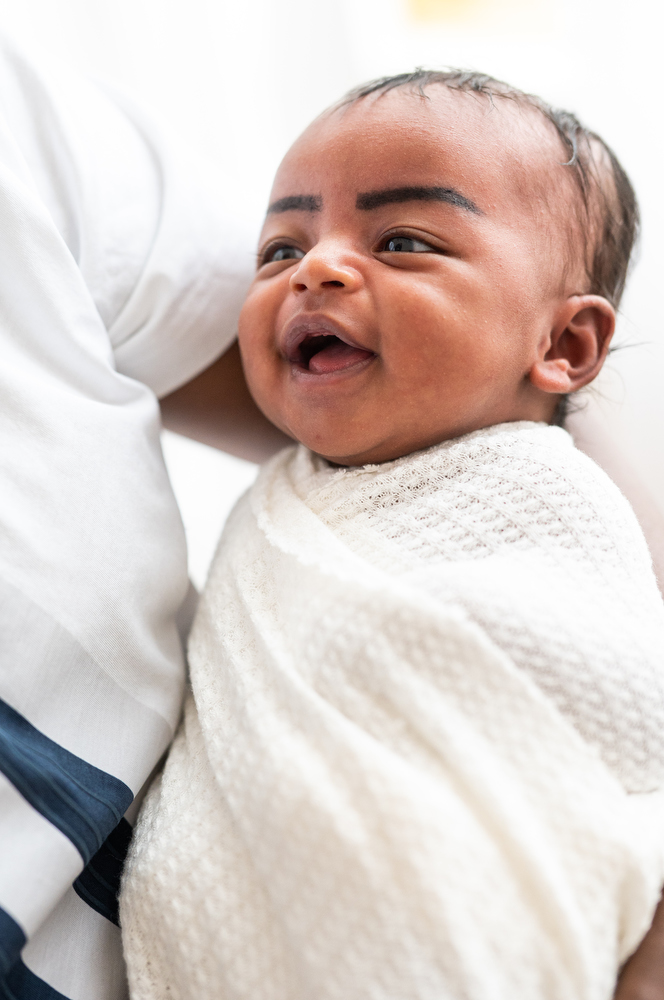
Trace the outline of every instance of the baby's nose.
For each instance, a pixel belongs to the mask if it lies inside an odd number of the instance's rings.
[[[326,250],[322,248],[314,247],[305,256],[290,276],[290,287],[295,292],[322,292],[335,289],[355,290],[363,282],[359,270],[343,259],[339,252],[334,252],[331,247]]]

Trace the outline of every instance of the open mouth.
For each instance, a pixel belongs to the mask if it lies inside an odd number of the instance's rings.
[[[315,374],[326,374],[342,370],[374,357],[373,352],[357,347],[346,342],[336,335],[321,331],[308,333],[289,355],[289,359],[305,370]]]

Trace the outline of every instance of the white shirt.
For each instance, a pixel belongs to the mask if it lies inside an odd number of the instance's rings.
[[[180,711],[184,676],[182,652],[175,619],[188,587],[183,529],[160,452],[157,396],[167,393],[207,366],[231,341],[252,258],[232,212],[194,163],[170,151],[133,109],[63,70],[37,68],[7,41],[0,43],[0,690],[0,980],[14,995],[101,999],[123,996],[125,985],[115,915],[115,886],[129,829],[121,818],[170,742]],[[72,884],[115,828],[114,836],[72,889]]]

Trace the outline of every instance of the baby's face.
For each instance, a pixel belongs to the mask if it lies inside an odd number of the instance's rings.
[[[554,138],[530,115],[501,101],[493,107],[486,99],[430,86],[427,101],[403,89],[365,99],[317,120],[290,150],[278,171],[260,243],[258,270],[240,319],[240,346],[250,389],[265,414],[287,433],[331,461],[352,465],[385,461],[484,426],[519,419],[549,420],[558,398],[533,386],[528,374],[547,341],[562,300],[581,279],[571,272],[562,287],[566,238],[549,207],[562,157]]]

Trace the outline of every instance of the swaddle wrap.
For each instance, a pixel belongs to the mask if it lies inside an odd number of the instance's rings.
[[[382,466],[335,470],[302,448],[284,451],[268,464],[228,522],[195,623],[190,649],[192,690],[182,727],[162,775],[146,801],[127,869],[121,912],[133,998],[241,1000],[382,999],[609,1000],[619,967],[649,926],[663,877],[662,746],[664,618],[641,533],[622,495],[560,429],[526,423],[488,429]]]

